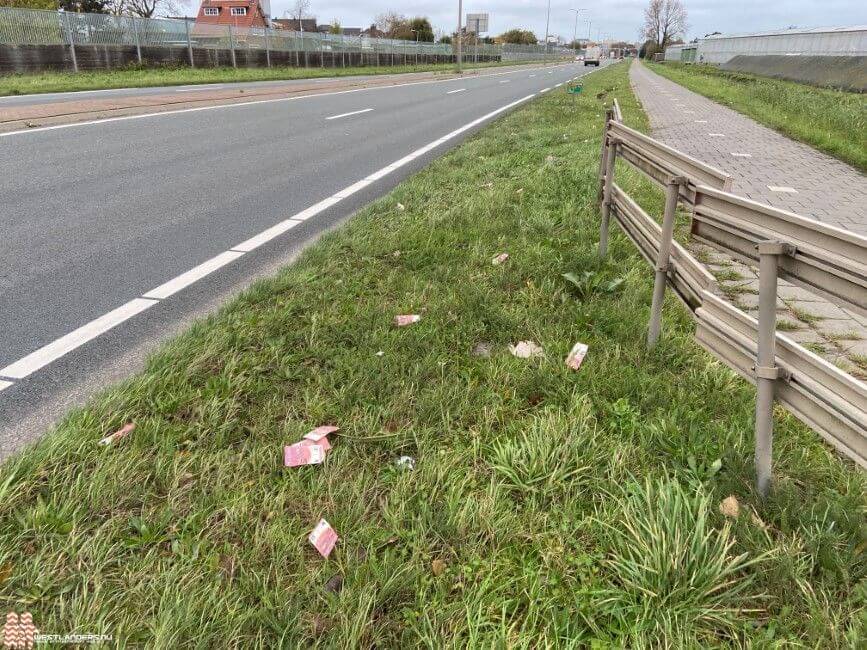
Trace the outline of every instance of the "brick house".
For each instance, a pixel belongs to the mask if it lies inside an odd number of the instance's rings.
[[[197,24],[231,25],[237,27],[255,27],[259,28],[268,27],[270,23],[270,0],[202,0],[196,20]]]

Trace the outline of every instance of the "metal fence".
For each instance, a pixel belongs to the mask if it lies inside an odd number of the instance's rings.
[[[227,50],[231,52],[231,64],[238,66],[236,52],[259,52],[265,54],[265,64],[271,65],[271,53],[296,53],[294,60],[279,56],[280,62],[303,66],[312,64],[310,54],[316,54],[319,66],[327,60],[333,64],[354,65],[373,64],[386,65],[429,62],[455,56],[453,45],[359,36],[349,36],[259,28],[244,28],[227,25],[204,24],[189,20],[133,18],[125,16],[0,8],[0,46],[63,46],[69,49],[73,67],[77,70],[76,49],[91,46],[114,46],[134,48],[137,63],[144,63],[154,48],[187,48],[189,64],[195,65],[193,50]],[[504,45],[469,43],[464,46],[464,56],[468,61],[513,60],[537,60],[570,56],[570,50],[540,46]]]
[[[725,173],[623,125],[617,109],[608,112],[600,165],[601,222],[600,255],[607,255],[609,221],[612,216],[656,271],[656,275],[648,331],[648,348],[653,347],[660,333],[662,301],[668,285],[691,310],[697,323],[696,341],[736,372],[757,385],[755,459],[758,491],[765,495],[770,487],[773,431],[773,406],[775,399],[843,453],[867,469],[867,385],[829,363],[776,330],[777,281],[779,276],[863,315],[867,315],[867,238],[729,193],[732,179]],[[680,202],[692,208],[692,233],[695,238],[748,263],[759,263],[759,312],[757,320],[715,295],[715,278],[673,238],[675,211]],[[615,183],[615,164],[618,157],[666,189],[666,200],[661,226]]]

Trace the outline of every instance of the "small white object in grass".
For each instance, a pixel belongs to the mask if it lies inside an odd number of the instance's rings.
[[[550,164],[551,163],[555,162],[556,160],[555,156],[551,155],[548,155],[546,159],[546,162]]]
[[[402,456],[396,460],[396,465],[401,468],[405,468],[411,471],[414,470],[415,459],[409,456]]]
[[[509,259],[509,253],[502,253],[493,258],[492,263],[494,265],[499,265],[503,263]]]
[[[798,192],[797,190],[791,187],[783,186],[767,186],[770,191],[782,193],[790,193],[797,194]]]
[[[405,210],[405,206],[401,203],[398,202],[397,204],[397,208],[399,211],[403,211]]]
[[[399,315],[395,316],[393,320],[393,324],[397,327],[402,327],[417,323],[421,320],[421,316],[414,314],[410,314],[408,315]]]
[[[136,425],[133,423],[128,423],[122,428],[99,441],[99,445],[108,445],[126,436],[134,430]]]
[[[322,557],[327,558],[331,553],[339,538],[335,531],[325,519],[321,519],[308,537],[308,541],[315,547]]]
[[[521,188],[516,191],[517,194],[522,194],[524,192],[524,188]]]
[[[384,356],[384,351],[380,350],[375,355],[375,356],[380,357]]]
[[[580,367],[588,351],[588,345],[578,342],[572,348],[566,359],[566,365],[573,370],[578,370]]]
[[[532,341],[520,341],[515,346],[510,345],[509,348],[512,355],[518,358],[527,359],[537,357],[544,356],[544,350]]]

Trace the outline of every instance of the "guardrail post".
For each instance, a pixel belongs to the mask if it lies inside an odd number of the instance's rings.
[[[607,255],[609,232],[610,210],[611,197],[618,144],[614,139],[608,137],[607,154],[605,160],[605,171],[603,195],[601,210],[600,240],[598,250],[599,257],[604,259]]]
[[[661,318],[670,261],[670,256],[680,187],[686,180],[682,177],[674,177],[667,181],[665,193],[665,205],[658,258],[657,259],[650,318],[648,328],[647,347],[648,351],[653,348],[658,340],[661,329]]]
[[[607,161],[608,151],[608,137],[610,122],[613,117],[613,112],[611,109],[607,109],[601,147],[600,162],[598,173],[599,184],[598,197],[601,200],[603,194],[604,184],[604,179]]]
[[[79,71],[75,46],[74,37],[71,27],[68,13],[64,11],[64,24],[67,37],[69,43],[74,72],[76,73]]]
[[[780,370],[776,365],[776,311],[778,268],[779,255],[791,253],[792,247],[777,240],[758,243],[759,263],[759,300],[757,360],[755,370],[756,374],[757,392],[755,420],[755,463],[757,490],[762,497],[767,496],[770,488],[772,477],[773,409],[776,380],[780,377]]]
[[[185,19],[184,21],[185,27],[186,37],[188,52],[190,66],[191,68],[195,67],[190,35],[189,21]]]
[[[132,23],[134,37],[137,54],[137,61],[139,65],[142,65],[142,57],[140,44],[140,40],[137,23],[137,19],[134,17],[130,17],[130,20]]]
[[[233,26],[230,24],[228,27],[230,46],[232,64],[233,68],[237,68],[237,63],[236,59],[235,46],[234,33]]]

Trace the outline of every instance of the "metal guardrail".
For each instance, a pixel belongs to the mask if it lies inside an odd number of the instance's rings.
[[[867,238],[731,194],[731,179],[727,174],[623,125],[619,104],[607,112],[599,174],[602,198],[599,255],[607,255],[609,219],[613,217],[656,271],[647,342],[652,349],[660,333],[662,301],[668,284],[696,317],[696,341],[736,372],[757,385],[756,418],[756,469],[758,490],[765,495],[770,488],[773,427],[772,410],[775,399],[844,454],[867,469],[867,385],[776,331],[777,274],[867,316]],[[681,201],[692,207],[692,233],[695,238],[750,263],[759,262],[759,319],[752,318],[713,293],[715,278],[673,238],[675,211]],[[614,182],[617,156],[666,189],[666,203],[660,225]]]

